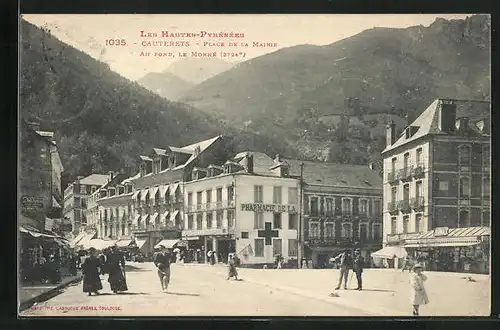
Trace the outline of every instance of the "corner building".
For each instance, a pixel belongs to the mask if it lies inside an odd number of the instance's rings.
[[[183,238],[189,242],[189,246],[198,262],[206,260],[206,251],[213,250],[217,252],[217,260],[225,262],[229,253],[235,253],[239,256],[242,266],[258,266],[274,264],[275,255],[281,254],[287,262],[296,264],[298,251],[298,178],[289,176],[289,165],[277,156],[274,160],[265,154],[257,152],[241,152],[221,165],[210,164],[207,168],[194,167],[191,181],[184,184],[184,190],[186,210],[185,215],[185,228],[182,233]]]

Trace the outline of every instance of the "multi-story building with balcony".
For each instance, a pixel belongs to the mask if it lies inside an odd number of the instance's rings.
[[[229,253],[237,253],[243,266],[273,264],[276,255],[281,255],[286,261],[297,260],[298,250],[298,179],[289,175],[288,166],[277,156],[274,160],[263,153],[255,152],[243,152],[219,165],[211,165],[205,168],[194,168],[191,181],[184,183],[185,207],[185,226],[182,234],[192,248],[203,252],[198,258],[206,258],[206,252],[210,250],[216,251],[216,258],[226,261]]]
[[[88,196],[94,193],[98,189],[104,185],[109,181],[112,174],[105,175],[97,174],[91,174],[90,176],[84,177],[79,176],[76,181],[68,185],[64,192],[64,199],[63,216],[71,222],[73,236],[76,237],[85,227],[87,223],[86,217],[87,201]]]
[[[440,228],[490,227],[490,102],[437,99],[412,123],[403,130],[401,134],[396,135],[394,123],[389,124],[387,130],[387,146],[383,152],[384,162],[384,236],[383,241],[384,245],[403,245],[406,241],[416,239],[422,233]]]
[[[382,181],[378,172],[374,169],[367,166],[325,163],[305,161],[285,160],[291,166],[290,171],[295,177],[300,176],[300,163],[303,163],[303,231],[305,246],[303,257],[312,260],[312,267],[322,267],[326,265],[331,257],[339,253],[346,248],[352,249],[360,248],[364,257],[381,246],[382,232]]]
[[[134,216],[132,220],[132,233],[136,244],[147,254],[152,253],[154,246],[163,239],[181,239],[181,232],[184,227],[184,199],[183,194],[184,182],[191,180],[194,167],[206,167],[210,164],[220,162],[226,158],[226,150],[222,136],[213,138],[183,147],[166,146],[162,149],[154,148],[150,154],[141,156],[140,174],[130,180],[134,188],[131,198],[133,204]]]

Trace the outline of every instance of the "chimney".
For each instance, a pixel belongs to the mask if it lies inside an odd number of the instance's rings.
[[[114,176],[114,172],[113,171],[109,171],[108,174],[109,176],[108,181],[109,181],[113,180]]]
[[[443,132],[447,133],[451,133],[455,130],[456,114],[456,104],[452,103],[452,101],[442,101],[440,105],[438,121],[439,125],[439,129]]]
[[[281,157],[280,154],[276,154],[274,161],[278,163],[282,162],[281,161]]]
[[[246,154],[247,162],[246,166],[247,168],[247,172],[249,173],[253,173],[254,163],[253,155],[249,153]]]
[[[201,151],[201,149],[199,145],[196,145],[195,149],[194,150],[194,155],[195,157],[199,155]]]
[[[395,142],[396,134],[395,129],[395,125],[394,121],[390,121],[386,127],[386,146],[390,146]]]

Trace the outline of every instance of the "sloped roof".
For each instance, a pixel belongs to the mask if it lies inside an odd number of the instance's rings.
[[[404,134],[401,134],[393,144],[385,148],[382,152],[383,153],[430,134],[443,135],[448,135],[439,129],[439,107],[442,99],[436,99],[433,103],[414,120],[409,126],[414,126],[419,128],[411,138],[406,138]],[[490,112],[490,102],[467,100],[453,100],[457,107],[456,112],[456,118],[469,117],[469,128],[475,132],[479,132],[475,124],[478,120],[491,117]]]
[[[233,159],[238,159],[242,158],[248,154],[253,155],[253,173],[260,175],[270,176],[274,176],[278,175],[269,169],[276,164],[273,159],[266,154],[261,152],[245,151],[246,152],[241,152],[236,155]],[[238,162],[240,166],[245,161],[242,159]]]
[[[194,152],[194,148],[193,150],[189,149],[190,150],[177,147],[169,146],[169,148],[172,152],[188,154],[193,154]]]
[[[181,147],[184,151],[194,151],[194,149],[198,146],[199,146],[201,151],[205,150],[207,148],[214,142],[220,138],[222,137],[220,135],[213,138],[199,142],[185,146]]]
[[[140,177],[140,172],[135,175],[131,177],[127,178],[121,182],[123,184],[128,183],[132,183],[132,179],[133,180]]]
[[[128,179],[127,175],[123,173],[119,173],[115,175],[112,180],[108,182],[105,186],[101,187],[104,189],[105,188],[114,187],[119,184],[121,184],[124,180]]]
[[[343,164],[295,160],[290,160],[286,159],[285,163],[289,164],[290,168],[289,172],[291,176],[300,176],[300,163],[304,163],[303,176],[305,183],[312,185],[339,186],[382,189],[382,179],[376,171],[371,170],[368,166],[360,165]]]
[[[109,177],[108,175],[98,174],[92,174],[80,180],[80,184],[89,185],[96,185],[101,186],[105,185],[108,181]]]
[[[153,152],[158,155],[162,155],[165,156],[166,154],[166,150],[164,149],[157,148],[153,148]]]

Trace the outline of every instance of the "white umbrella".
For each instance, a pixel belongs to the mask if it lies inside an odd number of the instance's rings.
[[[175,253],[180,252],[180,249],[178,248],[176,248],[172,251]]]
[[[212,256],[213,252],[214,251],[209,250],[211,251],[208,251],[207,256],[210,256],[208,257]]]

